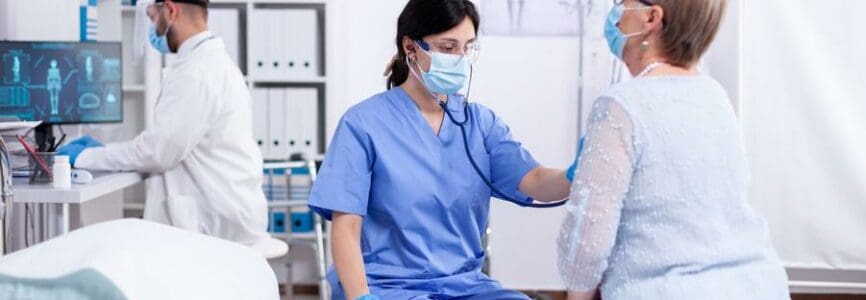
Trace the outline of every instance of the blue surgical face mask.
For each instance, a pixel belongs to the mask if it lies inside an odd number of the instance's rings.
[[[606,21],[604,34],[609,46],[610,50],[615,56],[621,60],[623,60],[625,47],[629,38],[644,34],[641,32],[626,34],[621,31],[618,26],[621,21],[624,12],[630,10],[640,10],[651,9],[651,7],[626,8],[622,5],[615,5],[608,14]]]
[[[171,23],[169,23],[164,33],[160,36],[157,31],[156,22],[152,22],[150,27],[149,34],[149,39],[151,44],[156,50],[162,54],[167,54],[171,52],[167,37],[168,32],[171,27]]]
[[[429,71],[425,72],[419,67],[422,73],[421,78],[427,89],[432,93],[442,95],[450,95],[455,94],[463,88],[469,76],[470,70],[470,66],[469,59],[461,55],[457,55],[438,53],[430,51],[424,51],[430,56],[431,62]],[[410,69],[414,74],[414,69]]]

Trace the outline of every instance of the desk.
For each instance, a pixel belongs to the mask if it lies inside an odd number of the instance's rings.
[[[28,178],[14,178],[13,183],[14,203],[41,204],[53,204],[60,205],[61,209],[61,223],[59,229],[59,234],[65,234],[69,232],[70,227],[69,212],[69,208],[71,204],[79,205],[102,196],[125,189],[143,181],[144,177],[141,173],[121,172],[123,173],[94,174],[95,178],[91,183],[85,184],[73,184],[71,188],[54,188],[51,184],[31,185]]]

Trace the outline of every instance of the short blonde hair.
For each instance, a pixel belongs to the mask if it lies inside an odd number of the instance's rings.
[[[669,64],[682,67],[690,67],[697,63],[712,43],[718,33],[727,5],[727,0],[649,0],[644,2],[660,6],[664,11],[663,26],[660,49],[662,54],[667,58]]]

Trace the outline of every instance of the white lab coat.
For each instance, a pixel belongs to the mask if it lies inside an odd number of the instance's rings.
[[[144,218],[248,245],[256,243],[267,237],[267,205],[262,189],[262,154],[253,139],[251,97],[244,78],[235,63],[229,58],[222,40],[206,31],[189,39],[181,45],[176,62],[165,70],[161,94],[154,108],[153,125],[131,141],[109,144],[104,147],[87,149],[78,156],[75,166],[83,169],[145,172],[151,175],[147,181],[147,195]]]

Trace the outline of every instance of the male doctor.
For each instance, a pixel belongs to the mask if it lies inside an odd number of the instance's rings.
[[[83,137],[58,150],[61,155],[69,155],[74,167],[88,170],[132,171],[145,172],[151,175],[147,182],[147,196],[144,218],[251,246],[267,238],[267,204],[261,188],[262,179],[262,156],[253,139],[251,98],[243,76],[238,68],[228,55],[223,41],[207,30],[208,0],[149,0],[139,4],[150,19],[150,44],[161,53],[177,53],[177,60],[165,71],[161,93],[153,111],[153,125],[131,141],[104,145],[90,137]]]

